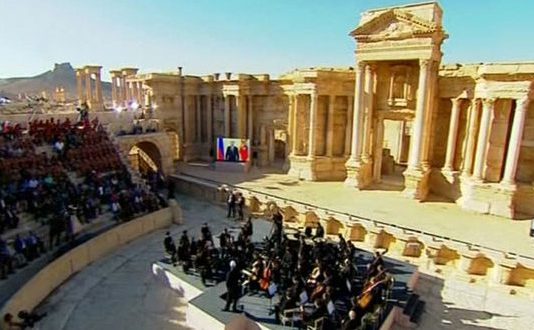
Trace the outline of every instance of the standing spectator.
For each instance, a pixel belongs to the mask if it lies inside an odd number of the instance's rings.
[[[227,199],[228,212],[227,213],[227,218],[234,217],[235,217],[236,209],[236,197],[233,191],[229,191],[229,193]]]
[[[64,220],[65,216],[57,215],[56,213],[51,219],[49,225],[49,248],[51,248],[55,245],[56,246],[58,246],[60,241],[61,235],[61,234],[65,229],[65,224]],[[54,240],[55,240],[55,244],[54,245]]]
[[[238,217],[240,221],[244,220],[244,212],[245,200],[242,193],[239,192],[237,193],[236,204],[238,212]]]

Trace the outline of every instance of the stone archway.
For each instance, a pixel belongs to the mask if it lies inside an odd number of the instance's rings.
[[[147,141],[143,141],[134,145],[130,150],[128,156],[130,162],[132,166],[136,170],[141,173],[145,173],[149,171],[158,172],[162,170],[162,157],[160,152],[157,146],[152,142]]]
[[[142,152],[140,157],[145,157],[144,160],[148,164],[151,160],[153,165],[157,167],[164,175],[172,174],[173,168],[173,160],[175,156],[173,148],[171,146],[171,142],[167,133],[151,133],[153,134],[137,135],[128,135],[117,137],[122,153],[131,160],[130,153],[133,148],[138,155],[140,150]],[[139,167],[132,164],[135,169]]]

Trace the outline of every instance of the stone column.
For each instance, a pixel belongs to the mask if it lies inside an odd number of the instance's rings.
[[[208,95],[207,98],[207,142],[209,146],[212,146],[214,142],[213,139],[213,95]]]
[[[137,84],[137,95],[138,103],[140,103],[141,105],[143,98],[143,85],[142,81],[138,81]]]
[[[112,101],[113,107],[115,107],[117,103],[117,78],[114,76],[111,77],[112,96]]]
[[[293,117],[292,122],[291,135],[290,137],[292,142],[291,143],[292,147],[291,156],[294,156],[299,153],[297,152],[298,144],[298,128],[299,126],[297,120],[298,119],[299,95],[297,92],[294,96],[294,104],[293,106],[294,110],[292,114]]]
[[[250,95],[247,98],[247,132],[248,130],[247,135],[251,145],[252,145],[253,141],[253,134],[254,130],[253,125],[254,122],[253,105],[252,101],[254,96]]]
[[[195,98],[196,112],[195,119],[196,117],[196,137],[195,139],[197,143],[201,143],[201,135],[202,131],[201,129],[202,125],[201,114],[202,109],[201,108],[201,95],[197,95]]]
[[[86,102],[91,103],[92,103],[93,99],[92,92],[91,76],[91,72],[90,71],[86,71],[85,74],[85,80],[86,80],[85,84]]]
[[[475,162],[473,173],[473,179],[477,181],[483,181],[483,176],[484,166],[486,162],[486,157],[488,148],[488,144],[489,136],[493,114],[495,99],[483,99],[483,108],[478,137]]]
[[[230,95],[225,95],[224,98],[224,122],[225,126],[224,127],[224,131],[225,137],[230,137],[231,131],[231,122],[230,103]]]
[[[260,127],[260,144],[261,146],[265,146],[267,143],[266,128],[264,124],[263,123]]]
[[[102,106],[103,102],[102,92],[101,73],[99,72],[98,71],[95,75],[95,94],[96,102],[100,105],[98,106]]]
[[[138,92],[137,89],[137,81],[131,81],[129,84],[130,87],[131,99],[133,102],[134,100],[138,103],[140,102],[137,99]]]
[[[380,141],[383,141],[384,133],[384,121],[381,117],[376,119],[375,128],[376,132],[375,133],[375,140],[377,141],[374,146],[374,152],[373,175],[373,180],[378,183],[381,179],[381,171],[383,151],[383,147]]]
[[[76,72],[77,93],[78,100],[81,104],[82,103],[84,98],[83,87],[83,80],[82,82],[84,72],[80,69],[77,69]]]
[[[335,96],[331,95],[329,97],[329,103],[327,117],[327,127],[326,150],[326,154],[329,158],[333,156],[334,132],[334,122],[335,100]]]
[[[270,128],[268,131],[268,151],[269,163],[272,165],[275,159],[275,143],[274,132],[274,128]]]
[[[121,102],[124,106],[128,105],[126,104],[127,100],[127,92],[126,79],[124,75],[122,75],[120,79],[121,87],[120,94]]]
[[[450,172],[454,170],[454,162],[456,149],[456,145],[458,133],[459,119],[461,108],[462,99],[458,98],[452,99],[452,106],[450,118],[449,130],[448,135],[446,155],[445,164],[443,169]]]
[[[364,62],[358,62],[356,69],[356,75],[355,92],[354,105],[352,125],[352,136],[351,153],[349,161],[354,166],[359,166],[361,159],[362,136],[363,134],[362,129],[363,125],[364,83]]]
[[[430,170],[431,166],[430,162],[432,158],[433,150],[431,147],[434,113],[435,97],[435,93],[438,88],[437,81],[439,62],[430,61],[428,71],[429,69],[427,84],[427,93],[425,107],[425,118],[423,134],[423,138],[421,159],[421,163],[423,171],[427,171]]]
[[[183,118],[183,126],[184,144],[188,144],[192,142],[193,142],[192,139],[190,135],[192,130],[190,116],[190,110],[192,110],[188,107],[187,96],[183,96],[182,100]]]
[[[350,155],[351,147],[352,128],[353,112],[353,107],[354,101],[352,96],[346,96],[347,100],[347,107],[348,105],[346,120],[345,139],[344,152],[344,156],[347,156],[346,157]]]
[[[366,162],[370,161],[371,147],[371,131],[373,119],[373,102],[374,72],[374,68],[370,65],[365,65],[365,88],[364,86],[365,97],[364,105],[365,111],[365,119],[364,123],[363,136],[362,159]]]
[[[524,126],[530,100],[527,95],[525,97],[516,100],[516,104],[510,136],[508,143],[508,147],[506,160],[503,178],[501,184],[511,185],[515,184],[515,179],[523,135]]]
[[[309,128],[308,155],[308,159],[312,159],[315,157],[316,135],[316,130],[317,110],[318,96],[316,92],[312,92],[310,95],[310,110],[309,108],[310,114]]]
[[[470,114],[468,126],[467,140],[466,147],[464,163],[462,175],[466,176],[471,175],[473,168],[473,163],[476,144],[476,134],[478,127],[478,118],[479,100],[473,98],[470,109]]]
[[[417,92],[417,99],[414,123],[413,126],[413,133],[408,164],[408,170],[417,171],[421,171],[421,162],[423,139],[425,116],[425,107],[427,103],[428,87],[430,60],[426,59],[420,60],[419,84]]]
[[[294,124],[293,119],[295,109],[294,108],[294,104],[295,104],[293,95],[288,95],[289,106],[288,116],[287,137],[286,145],[289,150],[289,154],[293,155],[293,128]]]
[[[244,95],[240,95],[236,97],[236,103],[238,118],[238,132],[237,137],[242,138],[246,137],[246,112],[245,101],[245,97]]]

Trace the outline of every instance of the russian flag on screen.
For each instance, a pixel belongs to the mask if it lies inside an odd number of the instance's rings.
[[[217,140],[217,159],[220,160],[224,160],[224,142],[222,137],[218,137]]]

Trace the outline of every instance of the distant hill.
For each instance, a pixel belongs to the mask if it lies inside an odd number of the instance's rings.
[[[13,99],[17,98],[18,94],[21,93],[28,95],[39,95],[43,91],[47,92],[48,97],[52,97],[53,93],[57,87],[63,87],[66,91],[68,100],[72,100],[76,99],[77,92],[76,79],[76,74],[74,69],[69,62],[68,63],[55,64],[53,69],[32,77],[27,77],[5,78],[0,79],[0,95],[9,97]],[[111,83],[107,82],[102,82],[103,95],[104,99],[111,99]]]

